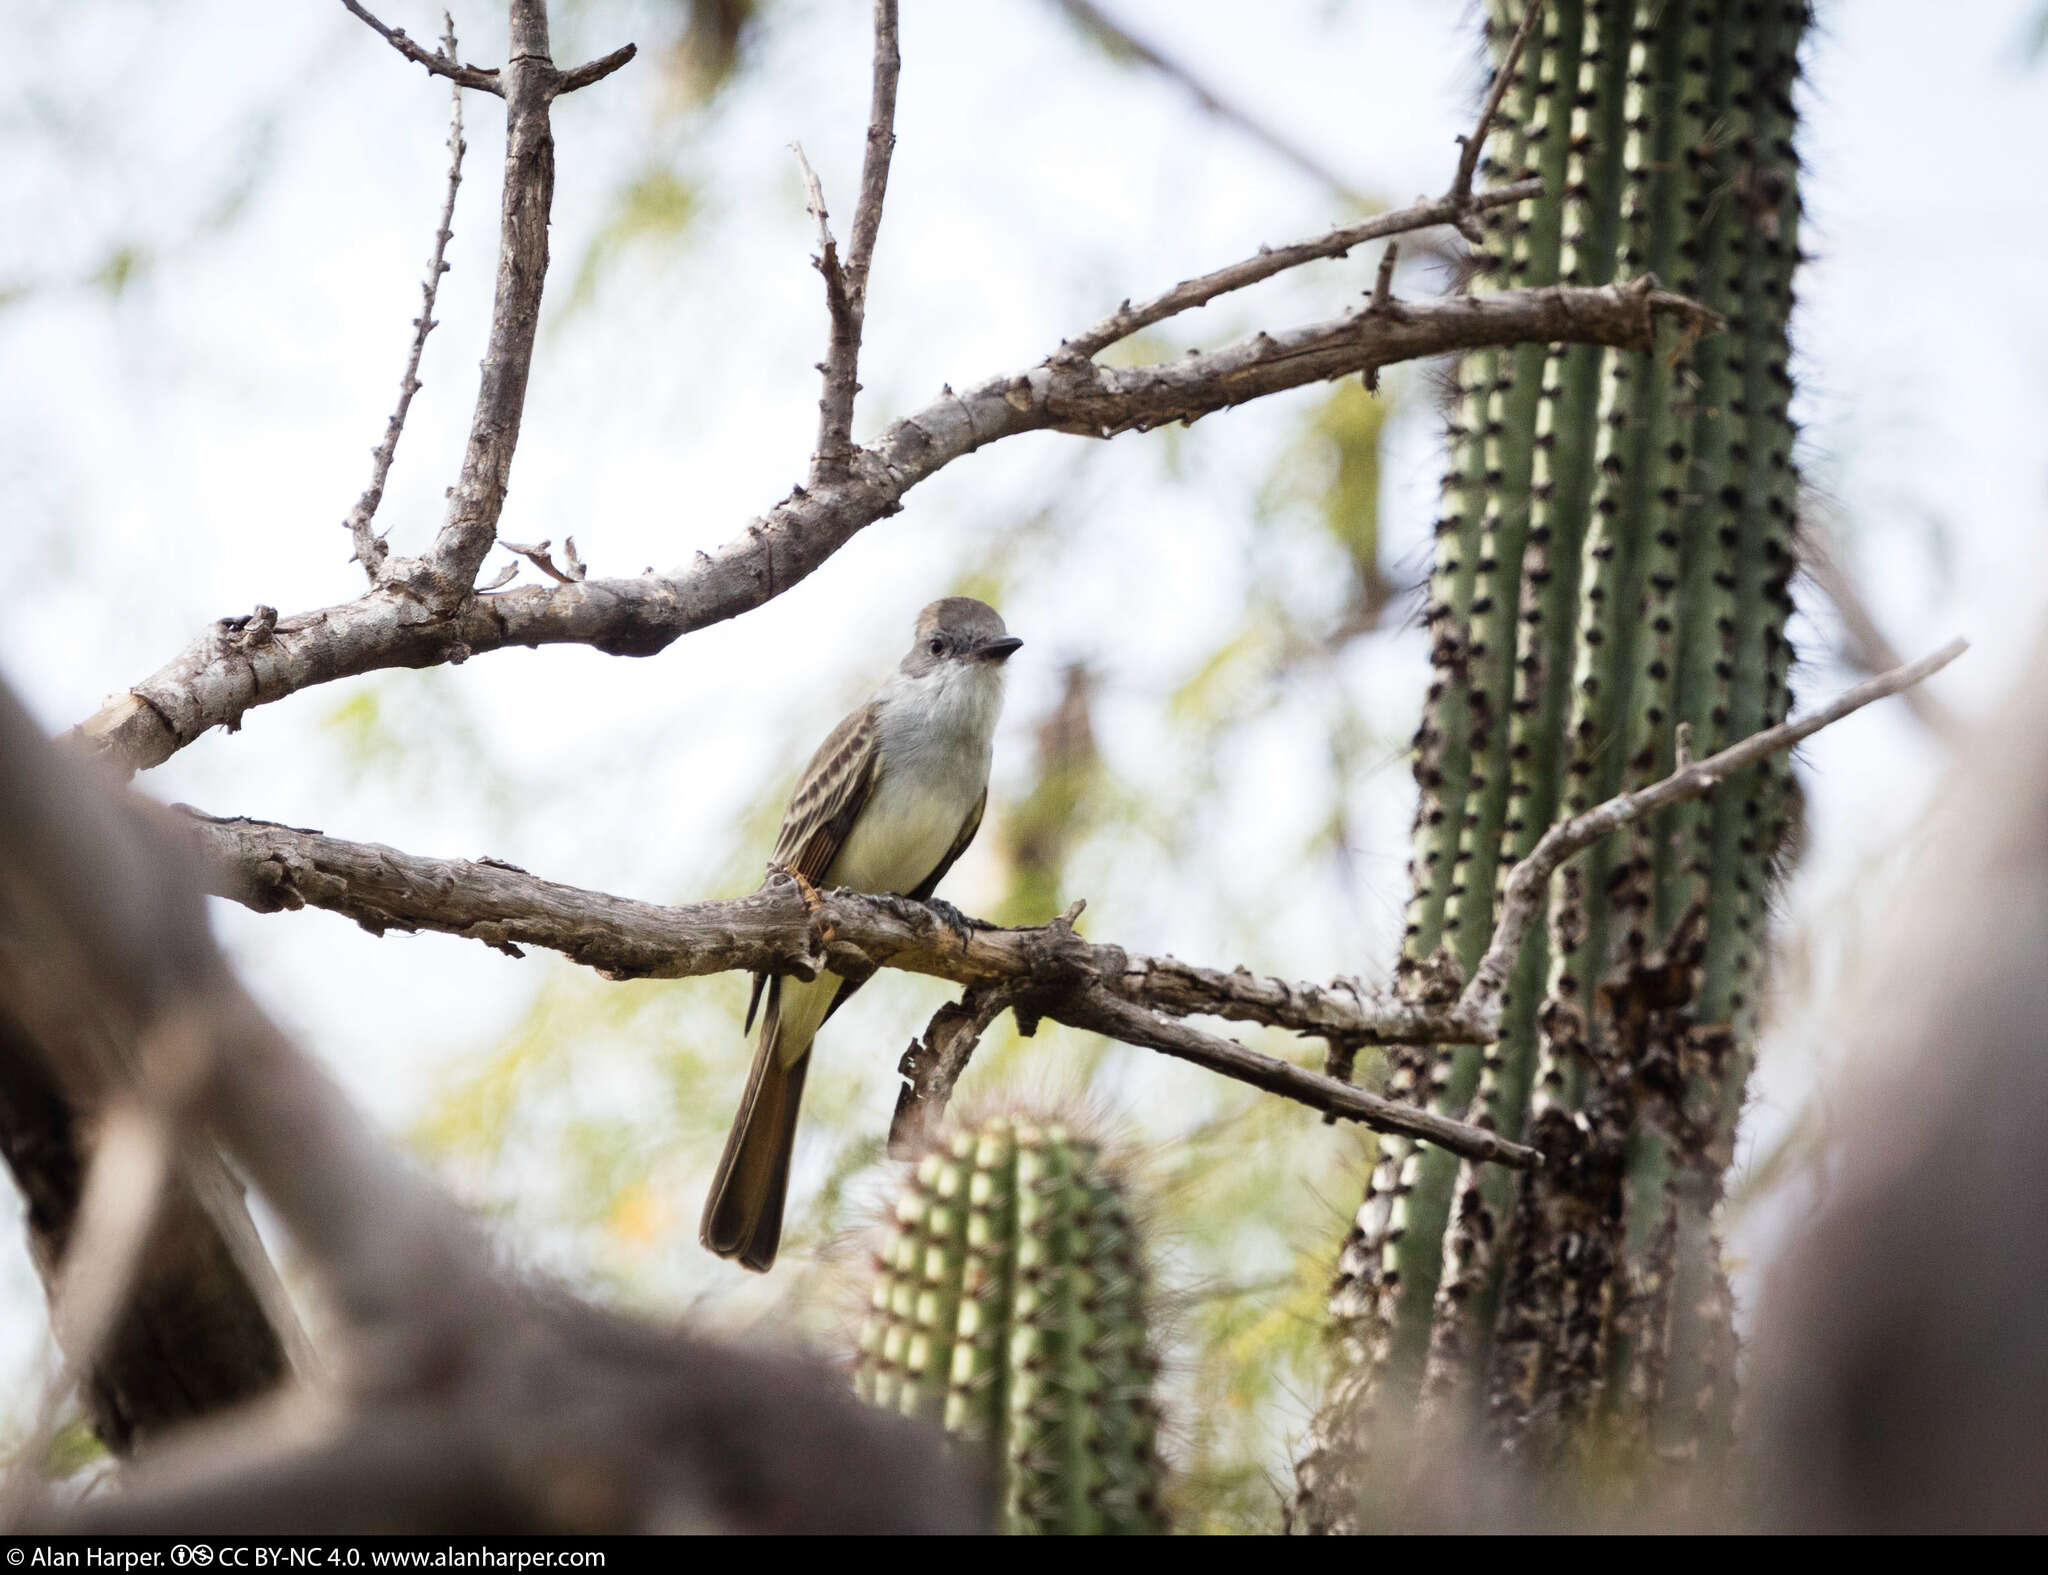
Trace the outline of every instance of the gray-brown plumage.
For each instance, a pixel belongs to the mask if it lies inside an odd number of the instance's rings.
[[[813,757],[791,796],[772,859],[815,885],[927,898],[974,837],[982,819],[994,725],[1000,710],[1003,664],[1019,644],[992,608],[969,597],[935,601],[919,615],[910,652],[873,697],[837,724]],[[700,1238],[708,1249],[760,1272],[769,1269],[777,1254],[796,1124],[814,1034],[856,987],[827,971],[811,982],[756,976],[747,1026],[766,997],[752,1069],[701,1219]]]

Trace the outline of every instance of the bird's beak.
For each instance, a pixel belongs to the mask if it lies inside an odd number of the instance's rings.
[[[986,642],[975,651],[975,660],[987,662],[1004,662],[1024,643],[1018,637],[1006,635]]]

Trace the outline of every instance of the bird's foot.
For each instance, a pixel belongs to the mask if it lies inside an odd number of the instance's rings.
[[[926,904],[947,926],[964,945],[969,942],[975,929],[979,927],[976,921],[970,918],[954,905],[943,899],[933,897],[925,899]]]

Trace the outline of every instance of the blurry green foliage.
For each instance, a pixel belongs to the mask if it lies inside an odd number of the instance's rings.
[[[569,312],[589,305],[606,270],[633,247],[671,248],[683,241],[702,208],[702,194],[694,183],[664,165],[649,165],[614,195],[608,216],[585,249],[565,302]]]

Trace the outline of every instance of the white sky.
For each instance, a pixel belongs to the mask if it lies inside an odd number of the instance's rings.
[[[151,671],[210,620],[267,602],[289,612],[355,595],[342,529],[388,410],[443,180],[446,94],[330,3],[221,0],[178,7],[17,0],[18,36],[0,66],[0,282],[69,280],[129,234],[171,250],[121,297],[59,283],[0,311],[0,482],[14,581],[0,617],[0,668],[54,731]],[[389,706],[463,740],[426,771],[352,773],[328,721],[353,684],[253,712],[240,736],[209,736],[144,781],[154,794],[432,853],[501,855],[547,876],[660,900],[705,895],[732,813],[894,656],[913,610],[1052,496],[1091,522],[1069,562],[1028,562],[1009,621],[1024,637],[995,791],[1018,780],[1062,657],[1084,656],[1113,674],[1099,721],[1118,770],[1145,780],[1162,700],[1238,611],[1249,501],[1302,406],[1300,397],[1202,422],[1165,467],[1166,439],[1029,437],[955,466],[776,604],[638,663],[567,649],[490,655],[453,673],[368,680]],[[1809,229],[1796,332],[1809,475],[1841,503],[1870,602],[1908,655],[1963,632],[1977,649],[1938,684],[1968,714],[2008,681],[2044,611],[2048,324],[2039,307],[2048,189],[2031,165],[2048,79],[2016,59],[2029,3],[1833,0],[1810,47],[1803,101]],[[812,437],[824,319],[789,141],[802,140],[839,215],[850,214],[866,95],[865,5],[800,3],[707,133],[679,152],[707,207],[686,249],[632,253],[578,311],[569,288],[610,193],[649,148],[658,83],[645,61],[559,106],[555,266],[503,534],[518,541],[572,534],[597,574],[671,564],[726,539],[797,480]],[[906,1],[898,153],[870,298],[860,434],[938,391],[1028,364],[1116,301],[1338,218],[1326,195],[1156,81],[1110,67],[1038,0]],[[1445,184],[1474,86],[1469,7],[1421,0],[1266,5],[1116,0],[1115,11],[1371,190],[1398,200]],[[415,1115],[446,1059],[483,1047],[525,1010],[538,970],[452,939],[372,939],[328,915],[263,917],[222,909],[220,931],[259,989],[382,1121]],[[1877,900],[1876,861],[1922,808],[1942,757],[1897,706],[1828,732],[1804,753],[1814,840],[1786,912],[1816,930],[1822,971]],[[488,303],[501,133],[497,101],[470,96],[468,171],[440,316],[382,517],[402,551],[425,541],[459,457]],[[1256,964],[1303,975],[1384,967],[1400,902],[1408,780],[1396,757],[1420,695],[1422,644],[1399,632],[1360,642],[1340,674],[1383,736],[1385,766],[1357,791],[1369,900],[1334,930],[1326,906],[1277,913]],[[1286,710],[1247,739],[1200,841],[1230,900],[1253,903],[1307,810]],[[1435,492],[1437,431],[1418,392],[1394,438],[1385,503],[1390,562],[1420,564]],[[1091,922],[1125,945],[1218,960],[1216,909],[1166,887],[1126,892]],[[1182,333],[1216,340],[1252,322],[1328,315],[1370,282],[1370,260],[1320,267],[1188,321]],[[0,1249],[0,1395],[36,1360],[44,1317],[24,1253]],[[1812,1083],[1815,1054],[1842,1054],[1804,1027],[1765,1065],[1752,1137],[1767,1142]],[[230,184],[267,106],[270,165],[239,221],[193,237],[190,222]],[[600,54],[636,31],[596,5],[557,25],[559,58]],[[455,7],[470,59],[501,57],[499,7]],[[384,19],[430,37],[439,7],[385,0]],[[1808,698],[1843,681],[1820,659],[1798,676]],[[951,890],[973,908],[972,859]]]

